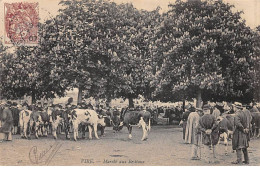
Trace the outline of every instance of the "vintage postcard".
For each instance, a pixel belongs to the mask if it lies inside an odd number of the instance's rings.
[[[0,166],[245,166],[260,166],[260,160],[260,0],[0,0],[0,152]]]

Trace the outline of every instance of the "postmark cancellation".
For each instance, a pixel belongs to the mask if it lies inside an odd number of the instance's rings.
[[[4,43],[8,45],[8,44],[19,45],[33,45],[38,43],[38,31],[39,11],[39,7],[38,9],[39,4],[34,2],[35,3],[23,2],[16,2],[14,3],[4,3],[4,23],[5,28],[4,39]]]

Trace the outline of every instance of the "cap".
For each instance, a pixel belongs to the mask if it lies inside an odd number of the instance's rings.
[[[207,104],[206,103],[203,107],[203,110],[209,110],[210,108],[211,107]]]
[[[239,109],[242,109],[243,108],[241,103],[237,102],[236,102],[232,105]]]
[[[196,108],[196,111],[203,112],[202,108]]]

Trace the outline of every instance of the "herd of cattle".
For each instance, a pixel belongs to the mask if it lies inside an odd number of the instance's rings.
[[[99,139],[97,132],[99,128],[101,131],[101,135],[104,135],[104,131],[106,126],[112,126],[116,132],[120,130],[125,126],[127,127],[129,134],[129,138],[132,139],[132,127],[135,126],[142,127],[143,131],[143,135],[142,140],[146,140],[151,127],[151,113],[146,110],[132,110],[124,107],[121,111],[116,110],[112,111],[108,111],[104,109],[98,109],[94,110],[93,108],[76,106],[66,106],[65,110],[60,105],[56,105],[43,108],[35,106],[33,107],[26,104],[21,105],[13,106],[6,106],[1,108],[1,112],[5,109],[10,109],[10,112],[12,112],[13,120],[13,134],[17,134],[18,128],[22,138],[26,138],[31,139],[31,134],[35,135],[35,138],[39,138],[39,136],[47,136],[52,133],[54,139],[57,139],[57,134],[65,131],[66,138],[70,140],[70,133],[73,132],[73,139],[76,141],[79,137],[79,132],[81,132],[84,139],[87,129],[89,132],[89,139],[92,139],[92,133],[93,129],[96,139]]]
[[[163,113],[163,116],[178,121],[187,119],[188,115],[183,114],[180,107],[173,108],[165,107],[160,107],[155,109],[147,108],[136,109],[122,108],[121,110],[113,109],[93,108],[92,106],[80,105],[79,106],[69,105],[64,108],[59,105],[40,107],[36,105],[30,107],[28,104],[18,105],[0,106],[0,114],[5,109],[9,109],[12,114],[13,122],[13,134],[17,134],[17,130],[21,135],[21,137],[30,139],[33,133],[37,139],[40,136],[47,136],[51,133],[56,140],[57,138],[57,134],[64,132],[67,139],[70,139],[70,133],[73,133],[73,139],[76,141],[79,137],[79,131],[84,139],[87,130],[89,133],[89,139],[92,139],[92,133],[94,129],[95,139],[99,139],[97,132],[99,128],[100,132],[103,137],[106,126],[111,127],[117,132],[121,130],[125,126],[127,127],[130,140],[132,137],[132,130],[133,126],[143,127],[143,136],[141,140],[146,140],[152,124],[156,124],[157,120],[159,114]],[[224,142],[227,146],[228,138],[232,136],[234,125],[234,114],[231,112],[227,113],[223,113],[220,107],[221,114],[217,115],[216,118],[219,122],[219,132],[224,139]],[[248,111],[252,115],[251,124],[251,136],[259,137],[260,135],[259,131],[260,125],[260,114],[258,108],[253,107],[249,110],[245,108],[244,111]]]

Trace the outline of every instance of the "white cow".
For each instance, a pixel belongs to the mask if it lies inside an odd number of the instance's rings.
[[[33,111],[27,110],[21,110],[19,116],[19,123],[21,132],[19,133],[21,133],[21,137],[27,138],[27,129],[29,125],[30,127],[30,119],[32,112]]]
[[[105,126],[106,125],[104,119],[104,117],[99,117],[95,110],[87,109],[75,109],[72,111],[74,111],[71,116],[72,126],[73,126],[74,140],[77,141],[78,135],[78,130],[79,124],[88,125],[89,133],[89,139],[92,139],[92,127],[94,128],[94,132],[96,139],[99,139],[97,132],[97,127],[99,123],[101,126]]]

